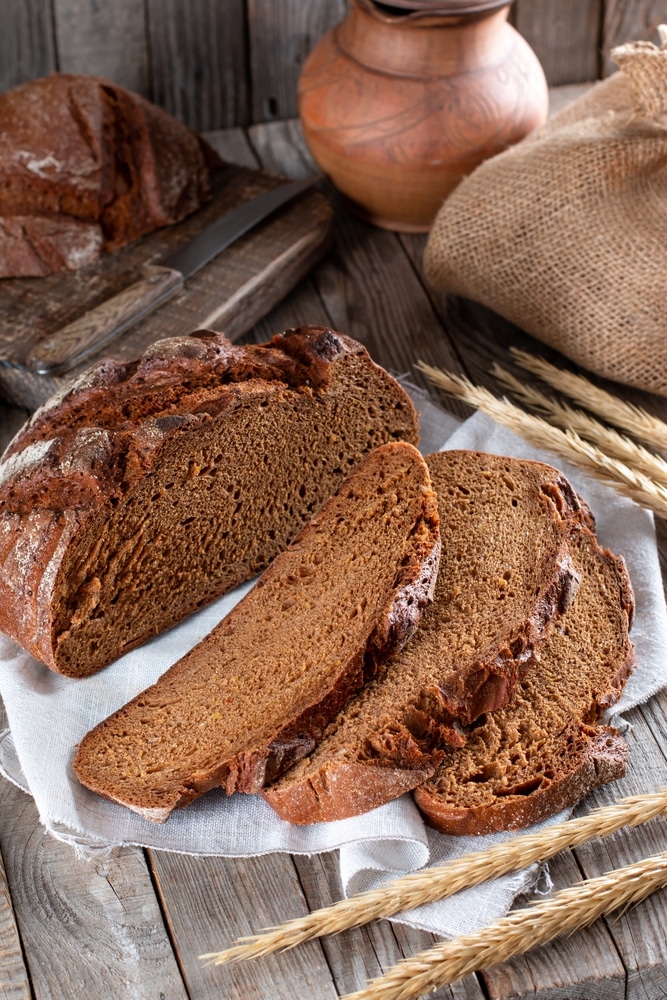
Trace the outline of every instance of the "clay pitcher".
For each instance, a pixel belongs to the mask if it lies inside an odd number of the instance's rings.
[[[479,162],[516,142],[547,119],[548,89],[541,66],[527,43],[506,20],[510,4],[496,0],[392,0],[391,6],[371,0],[352,0],[348,17],[321,39],[308,58],[299,82],[299,110],[305,137],[314,158],[359,214],[377,225],[394,230],[419,232],[428,230],[444,198]]]

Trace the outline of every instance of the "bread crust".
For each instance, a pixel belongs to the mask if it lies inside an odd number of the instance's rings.
[[[134,364],[106,361],[90,369],[40,408],[9,445],[0,463],[0,628],[53,670],[80,676],[82,669],[70,670],[59,650],[73,626],[94,610],[99,596],[92,566],[115,511],[156,476],[168,457],[184,453],[214,428],[232,427],[246,413],[268,406],[297,407],[313,421],[335,401],[332,392],[353,362],[376,391],[394,399],[397,409],[358,429],[367,442],[349,460],[359,461],[371,446],[395,436],[417,443],[417,423],[413,405],[399,385],[371,361],[362,345],[325,327],[299,327],[277,336],[265,346],[233,346],[223,335],[208,331],[157,342]],[[341,388],[339,424],[344,424],[347,408],[359,405],[360,390],[351,383],[348,397]],[[307,521],[307,500],[295,500],[294,529]],[[259,567],[243,565],[226,589],[255,574]],[[116,657],[156,633],[150,628],[115,653]],[[346,474],[343,468],[329,476],[333,490]],[[280,447],[282,442],[267,441],[267,452]],[[245,527],[261,536],[262,524]],[[72,560],[78,565],[76,585],[73,580]],[[88,673],[105,664],[92,660]],[[205,595],[207,603],[225,591]],[[197,594],[191,605],[180,617],[195,609]],[[281,546],[278,539],[271,553],[275,555]]]
[[[597,726],[573,727],[562,742],[569,743],[574,761],[568,760],[558,781],[546,782],[528,795],[519,792],[510,798],[495,805],[469,808],[448,806],[437,795],[422,785],[414,790],[415,799],[429,826],[445,834],[459,836],[480,836],[507,830],[516,830],[538,823],[575,804],[596,788],[623,777],[627,767],[628,747],[624,740],[613,727]]]
[[[449,547],[456,545],[448,535],[448,520],[461,502],[455,489],[450,500],[444,496],[458,463],[470,463],[470,472],[476,469],[480,484],[489,468],[504,482],[520,469],[529,470],[534,481],[535,499],[550,526],[549,556],[544,565],[549,574],[536,593],[526,597],[527,615],[504,626],[505,631],[453,664],[441,648],[437,653],[423,636],[430,630],[438,631],[437,621],[442,608],[448,614],[449,581],[443,568],[435,603],[423,619],[419,635],[386,669],[395,688],[404,686],[402,675],[409,679],[420,670],[422,662],[434,660],[430,674],[442,673],[424,688],[385,710],[382,704],[382,688],[387,678],[376,681],[377,698],[372,708],[366,708],[366,689],[347,708],[366,719],[361,736],[355,732],[353,746],[343,748],[341,733],[347,733],[345,712],[335,723],[313,759],[262,790],[262,795],[284,820],[299,824],[343,819],[386,802],[430,778],[444,757],[443,746],[458,746],[464,742],[460,724],[468,724],[483,713],[496,710],[513,700],[518,682],[530,668],[537,669],[540,648],[545,639],[550,621],[570,606],[579,585],[579,575],[572,562],[568,537],[582,524],[580,501],[563,475],[543,463],[520,462],[474,452],[447,452],[426,457],[439,498],[445,566]],[[468,588],[477,586],[477,575],[485,573],[483,553],[477,552],[477,563],[469,568]],[[327,760],[329,742],[333,747]],[[492,514],[483,514],[493,523]],[[434,661],[442,655],[442,664]]]
[[[456,752],[446,755],[439,771],[414,791],[415,799],[430,826],[449,835],[480,835],[525,827],[539,822],[561,810],[573,806],[593,789],[624,776],[629,748],[614,728],[595,724],[603,712],[618,701],[625,683],[637,664],[628,633],[634,614],[634,595],[624,559],[600,547],[588,527],[578,529],[580,550],[595,553],[602,569],[604,584],[600,594],[609,593],[601,613],[607,621],[612,621],[616,632],[613,638],[606,632],[596,652],[586,647],[575,663],[571,656],[563,662],[579,672],[582,679],[591,674],[590,690],[577,691],[578,678],[561,675],[559,685],[569,709],[545,725],[555,730],[536,753],[529,768],[525,766],[509,779],[502,774],[502,751],[509,749],[509,737],[521,726],[530,729],[530,713],[535,719],[537,733],[543,729],[540,702],[526,694],[522,705],[510,706],[497,717],[499,732],[507,735],[490,739],[488,756],[474,756],[478,774],[469,780],[489,781],[492,788],[482,803],[475,802],[476,785],[457,784],[463,803],[453,805],[451,789],[446,796],[440,793],[437,776],[449,766],[456,767]],[[558,635],[543,648],[542,669],[558,654]],[[561,624],[564,635],[569,636],[578,623],[570,624],[566,614]],[[582,601],[590,601],[593,591],[589,581]],[[538,678],[530,690],[539,692]],[[521,748],[526,754],[533,748]],[[496,775],[499,760],[501,771]]]
[[[163,675],[159,681],[90,732],[82,741],[72,766],[79,780],[93,791],[160,823],[176,808],[180,808],[210,789],[221,785],[228,792],[253,793],[313,748],[321,737],[329,721],[356,690],[377,673],[384,660],[398,650],[415,631],[425,606],[431,601],[437,575],[440,548],[438,508],[425,465],[418,452],[408,443],[389,443],[374,451],[335,497],[326,503],[310,524],[305,527],[285,553],[278,557],[251,591],[210,636]],[[180,702],[184,713],[191,705],[190,689],[206,692],[193,707],[194,721],[187,726],[196,730],[200,714],[205,719],[213,697],[198,665],[205,658],[205,674],[212,679],[217,673],[226,646],[237,641],[239,620],[256,613],[261,588],[270,588],[285,572],[285,564],[318,543],[317,538],[333,523],[346,499],[340,493],[360,481],[371,464],[395,462],[401,470],[408,461],[412,478],[405,490],[418,514],[403,526],[405,534],[401,548],[385,554],[390,565],[396,564],[397,570],[383,604],[373,612],[372,627],[345,660],[337,664],[335,677],[326,674],[326,688],[316,700],[304,705],[301,701],[269,731],[261,718],[254,720],[262,733],[262,739],[237,751],[224,753],[225,734],[215,735],[221,749],[213,765],[187,764],[178,780],[164,779],[156,762],[150,765],[157,775],[154,781],[145,777],[149,770],[143,755],[145,742],[159,741],[158,723],[151,714],[151,706]],[[113,779],[119,754],[127,761],[122,790]],[[131,777],[135,760],[141,760],[141,779],[135,782]],[[281,635],[271,632],[270,644],[280,647]],[[176,751],[169,745],[160,757],[169,766],[168,754]],[[359,596],[349,592],[347,598],[353,607]],[[337,644],[333,639],[329,655],[334,657]],[[415,481],[416,470],[420,470],[423,485]],[[307,619],[299,631],[308,635]],[[317,607],[301,614],[317,615]]]
[[[96,260],[101,249],[113,250],[156,228],[178,222],[210,199],[209,166],[220,165],[220,159],[196,134],[159,107],[102,77],[58,73],[22,84],[0,95],[0,241],[0,277],[42,276],[64,269],[75,270]]]

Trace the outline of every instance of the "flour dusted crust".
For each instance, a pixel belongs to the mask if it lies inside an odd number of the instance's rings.
[[[354,696],[333,722],[316,750],[261,793],[283,819],[300,824],[345,818],[376,807],[421,784],[433,774],[448,748],[460,746],[466,741],[462,726],[511,702],[523,677],[539,668],[540,649],[553,619],[563,612],[573,599],[580,579],[570,553],[570,537],[586,517],[571,486],[560,472],[544,464],[471,452],[451,451],[426,458],[439,502],[443,550],[434,601],[423,616],[420,628],[403,650],[388,661],[379,677]]]
[[[349,699],[415,631],[424,608],[432,598],[440,550],[437,505],[426,465],[416,449],[407,443],[390,443],[373,450],[286,550],[279,555],[242,602],[207,637],[162,676],[158,682],[89,733],[82,741],[72,766],[79,780],[92,790],[155,821],[164,821],[170,812],[219,784],[229,792],[254,793],[318,744],[327,724]]]
[[[628,751],[625,741],[612,727],[597,724],[603,711],[616,702],[636,662],[628,633],[635,605],[624,560],[600,548],[591,532],[583,527],[572,540],[573,554],[582,579],[577,598],[554,627],[543,648],[539,667],[522,679],[514,703],[486,717],[466,732],[466,745],[456,751],[445,747],[443,759],[434,775],[415,791],[415,799],[430,825],[447,834],[476,835],[530,826],[579,801],[594,788],[624,776]]]
[[[158,227],[178,222],[200,207],[210,196],[208,167],[219,164],[219,158],[192,131],[163,110],[107,79],[73,74],[54,74],[25,83],[0,96],[0,277],[42,276],[64,269],[74,270],[96,261],[102,248],[112,250]]]
[[[417,441],[416,415],[407,394],[353,340],[326,328],[303,327],[288,331],[262,346],[234,346],[221,334],[206,332],[157,342],[134,364],[106,361],[87,371],[38,410],[10,445],[0,463],[0,628],[54,670],[74,676],[87,675],[265,568],[372,448],[391,440]]]

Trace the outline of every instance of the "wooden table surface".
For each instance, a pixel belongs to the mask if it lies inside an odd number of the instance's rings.
[[[302,946],[286,954],[228,968],[206,968],[197,955],[224,947],[235,938],[330,903],[341,895],[336,854],[303,857],[281,854],[247,859],[197,858],[129,847],[92,861],[78,861],[72,848],[43,834],[32,799],[0,778],[0,998],[60,998],[170,998],[224,998],[228,1000],[334,1000],[436,940],[432,935],[385,921]],[[368,227],[338,205],[335,249],[307,280],[245,338],[258,341],[297,323],[328,324],[364,342],[375,360],[397,373],[410,371],[417,358],[464,373],[493,388],[489,367],[498,358],[509,366],[508,347],[514,344],[566,365],[566,361],[476,305],[465,301],[438,297],[426,286],[421,270],[422,237],[400,236]],[[437,998],[575,1000],[666,997],[667,989],[667,891],[662,891],[630,912],[431,994]],[[589,796],[585,808],[608,803],[623,795],[649,791],[667,784],[667,693],[630,712],[630,765],[626,778]],[[287,121],[210,134],[221,153],[232,161],[298,177],[313,171],[295,122]],[[667,849],[667,821],[657,820],[645,827],[564,853],[549,864],[556,888]],[[25,418],[25,412],[0,405],[2,446]],[[628,391],[625,395],[667,419],[667,401]],[[667,557],[667,533],[658,525],[662,558]],[[442,404],[461,415],[465,409],[443,399]]]

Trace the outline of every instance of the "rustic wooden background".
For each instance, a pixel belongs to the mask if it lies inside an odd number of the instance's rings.
[[[296,116],[296,83],[303,62],[318,38],[344,15],[347,0],[0,0],[0,91],[54,70],[103,74],[155,101],[196,129],[209,131]],[[510,18],[538,54],[551,85],[575,83],[607,75],[613,68],[606,55],[615,44],[641,38],[657,41],[656,25],[667,21],[667,0],[516,0]]]

